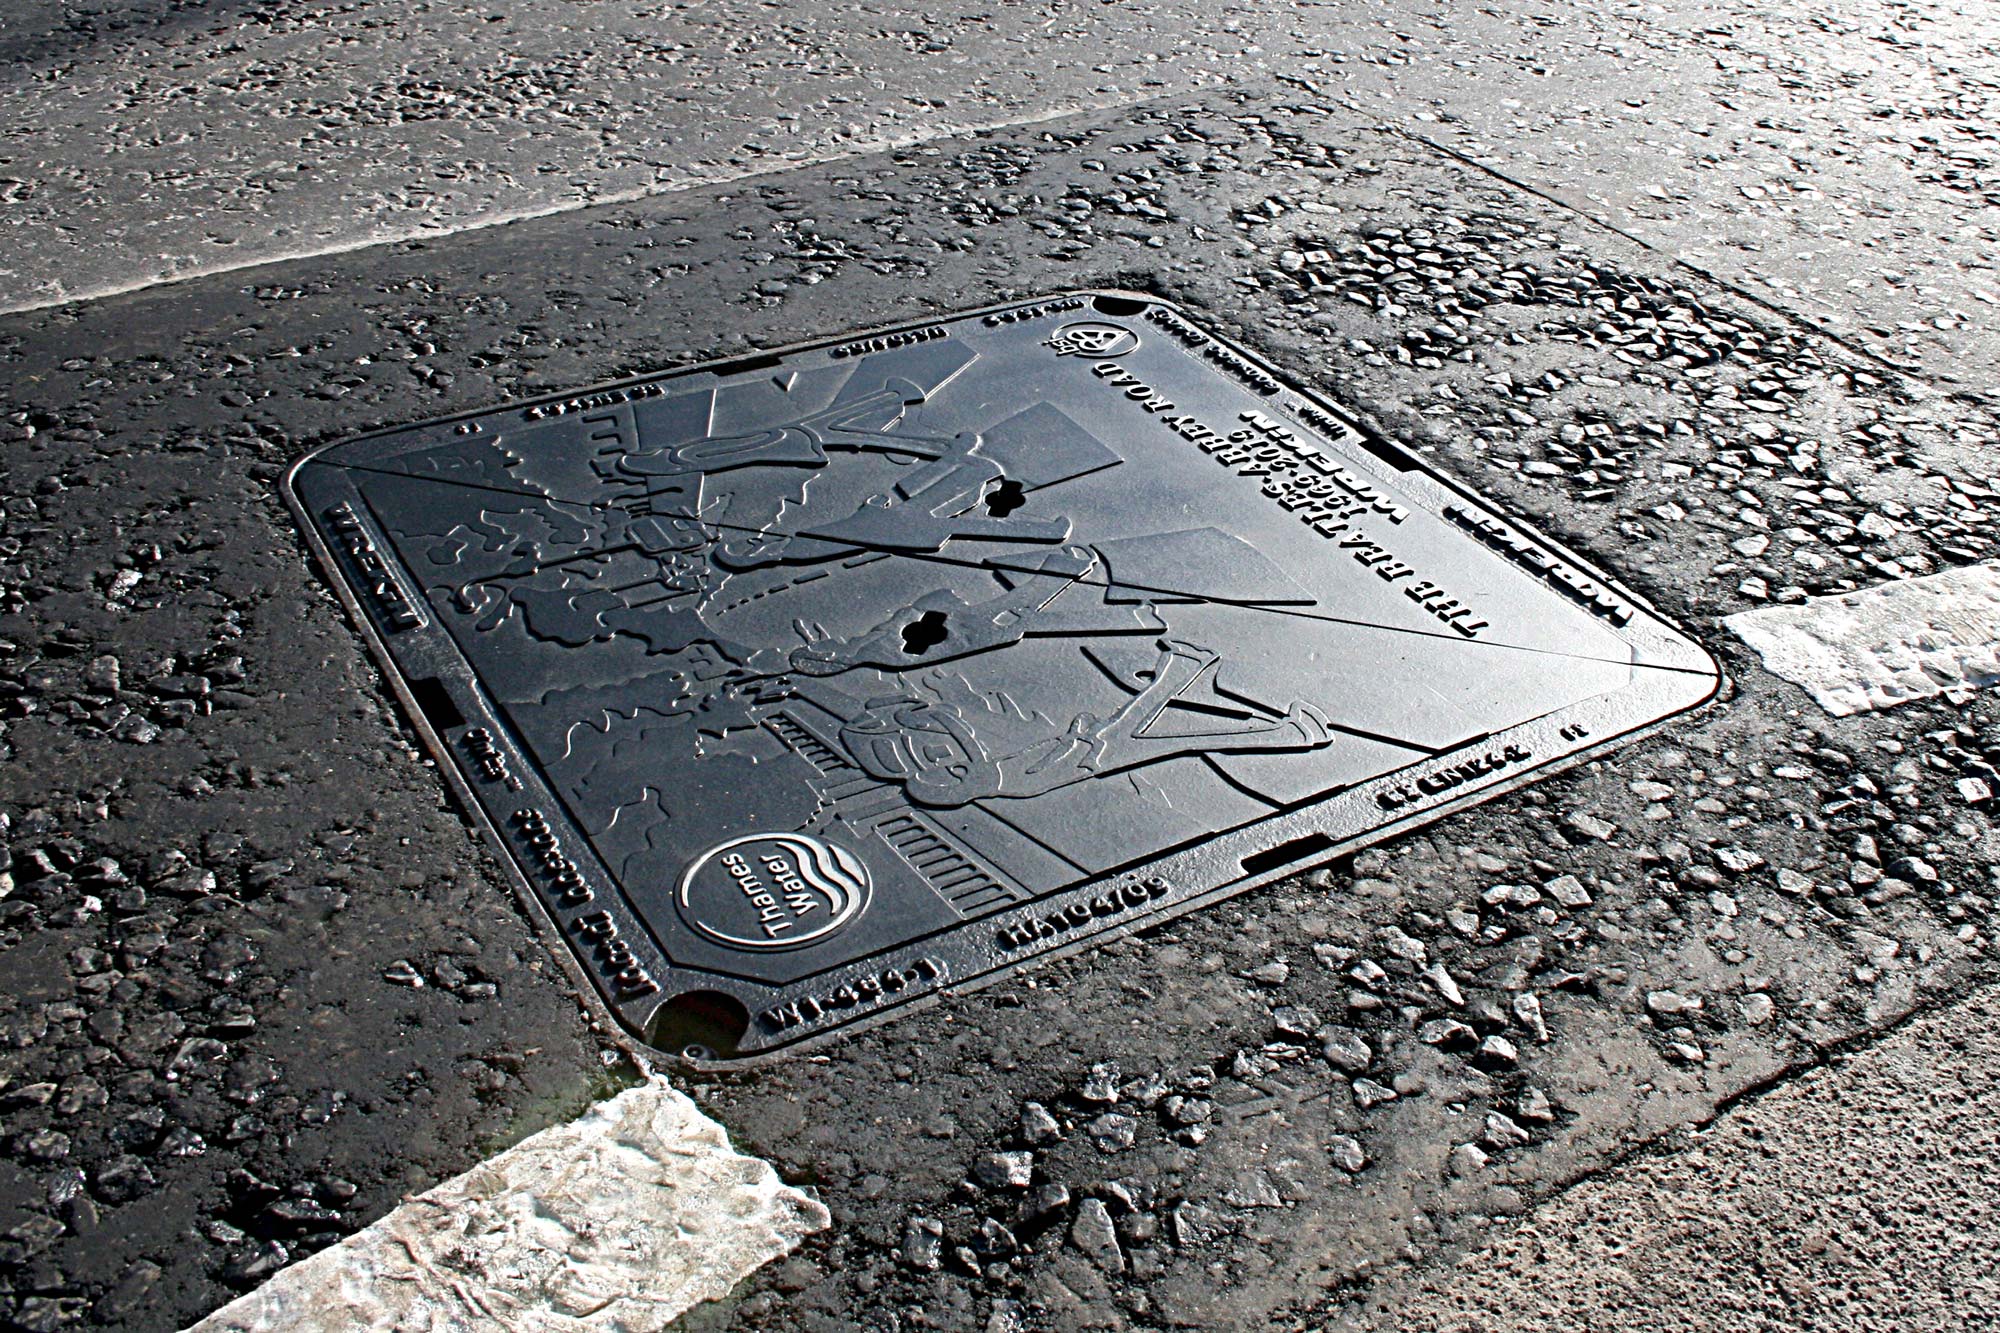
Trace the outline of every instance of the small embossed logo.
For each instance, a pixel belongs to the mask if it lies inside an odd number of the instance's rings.
[[[866,866],[854,853],[814,835],[788,832],[745,835],[720,844],[699,855],[681,877],[675,901],[683,920],[705,937],[735,949],[784,950],[810,945],[838,931],[867,908],[872,886]]]
[[[1124,326],[1100,321],[1084,321],[1067,324],[1058,329],[1043,345],[1053,349],[1058,357],[1073,356],[1100,359],[1122,356],[1136,349],[1140,341],[1138,335]]]

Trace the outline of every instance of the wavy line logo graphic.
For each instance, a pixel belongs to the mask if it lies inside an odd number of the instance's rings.
[[[1055,351],[1057,357],[1086,357],[1094,359],[1116,358],[1134,350],[1141,344],[1138,335],[1122,325],[1097,321],[1082,321],[1067,324],[1058,329],[1043,345]]]
[[[764,951],[801,948],[825,939],[859,915],[869,903],[873,884],[866,865],[850,850],[813,835],[789,832],[746,835],[709,848],[693,861],[682,876],[674,901],[683,920],[703,937],[732,948]]]

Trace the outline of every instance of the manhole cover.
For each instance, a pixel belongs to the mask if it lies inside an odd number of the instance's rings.
[[[296,467],[289,488],[320,552],[493,836],[618,1017],[659,1044],[747,1054],[820,1035],[996,971],[1237,892],[1484,797],[1710,697],[1718,676],[1709,656],[1595,571],[1157,300],[1078,293],[373,435],[319,451]]]

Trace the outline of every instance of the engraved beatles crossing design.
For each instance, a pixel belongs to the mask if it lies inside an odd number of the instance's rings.
[[[1568,557],[1438,481],[1160,303],[1078,296],[376,436],[317,453],[299,466],[290,488],[318,541],[541,902],[623,1018],[639,1027],[668,998],[694,993],[756,1018],[735,1041],[747,1052],[1010,962],[1040,944],[1217,887],[1144,872],[1223,833],[1277,826],[1346,793],[1358,836],[1414,804],[1389,778],[1457,758],[1476,769],[1489,737],[1619,698],[1618,732],[1706,696],[1714,681],[1707,657]],[[1067,926],[1040,931],[1052,905]]]

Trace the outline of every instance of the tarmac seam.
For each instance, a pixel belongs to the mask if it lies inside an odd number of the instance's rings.
[[[1609,232],[1767,312],[1827,340],[1897,376],[1905,378],[1923,378],[1918,368],[1897,362],[1835,330],[1830,329],[1805,315],[1660,247],[1643,236],[1586,211],[1553,192],[1519,178],[1487,162],[1428,137],[1397,127],[1394,132],[1406,139],[1474,169],[1502,183],[1532,195],[1596,227]],[[1950,391],[1950,396],[1962,396],[1978,403],[1979,399],[1962,391]]]
[[[350,242],[271,255],[245,263],[194,267],[180,272],[51,295],[12,305],[0,305],[0,317],[86,304],[203,279],[425,241],[432,241],[517,223],[631,203],[690,191],[779,177],[796,172],[908,149],[942,140],[978,136],[1039,125],[1076,116],[1113,112],[1176,98],[1175,93],[1120,101],[1077,103],[1025,117],[947,126],[928,132],[871,139],[855,143],[845,150],[757,169],[695,177],[512,211],[498,211],[453,225],[401,227]]]
[[[1647,1139],[1634,1142],[1555,1187],[1508,1220],[1504,1227],[1494,1227],[1474,1242],[1450,1244],[1398,1269],[1372,1271],[1327,1287],[1322,1299],[1290,1327],[1331,1333],[1326,1321],[1340,1300],[1355,1297],[1426,1270],[1435,1270],[1492,1248],[1500,1237],[1530,1223],[1533,1218],[1576,1190],[1625,1172],[1645,1162],[1676,1156],[1686,1149],[1685,1137],[1706,1131],[1741,1107],[1749,1106],[1818,1070],[1829,1069],[1890,1041],[1910,1026],[1972,1000],[1983,991],[2000,990],[2000,977],[1989,975],[1937,1000],[1915,1004],[1899,1017],[1839,1039],[1823,1041],[1796,1032],[1810,1054],[1716,1099],[1705,1113]]]

